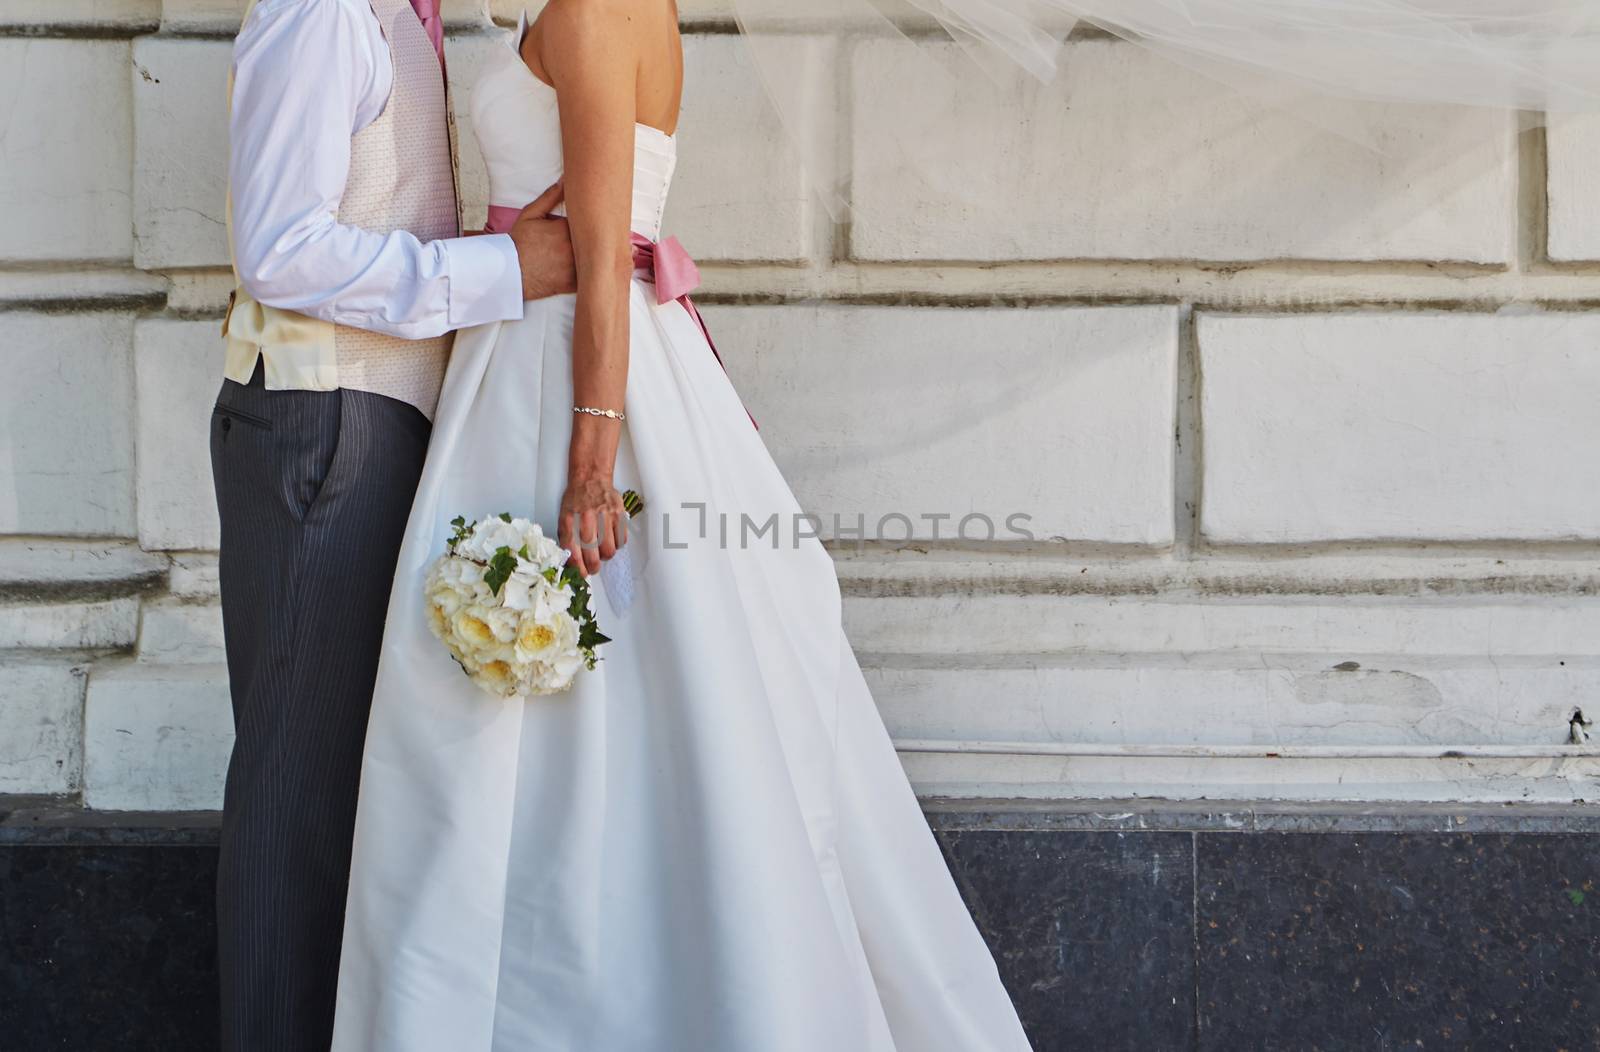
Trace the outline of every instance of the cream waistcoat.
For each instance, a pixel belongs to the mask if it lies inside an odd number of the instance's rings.
[[[408,0],[369,0],[391,49],[394,83],[382,114],[352,137],[350,169],[337,218],[340,223],[382,234],[404,229],[424,242],[460,236],[461,218],[455,178],[455,129],[439,57]],[[227,379],[246,384],[261,359],[269,389],[326,390],[341,388],[369,391],[405,401],[432,418],[454,334],[414,341],[345,326],[261,304],[236,287],[224,327]]]

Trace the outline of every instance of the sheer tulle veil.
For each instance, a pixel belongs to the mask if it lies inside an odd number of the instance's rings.
[[[734,0],[735,11],[766,89],[819,194],[838,219],[852,208],[850,184],[868,166],[889,165],[938,186],[956,144],[937,133],[955,101],[970,92],[1015,90],[1018,79],[1035,81],[1032,119],[1064,115],[1072,100],[1046,88],[1072,59],[1068,38],[1115,35],[1288,114],[1379,150],[1354,104],[1464,105],[1520,111],[1531,125],[1551,114],[1600,110],[1600,3],[1595,0],[799,0]],[[927,88],[879,100],[843,87],[864,63],[886,63]],[[893,105],[893,133],[874,142],[851,130],[861,106]],[[943,187],[956,198],[983,188]],[[827,46],[850,51],[824,56]]]

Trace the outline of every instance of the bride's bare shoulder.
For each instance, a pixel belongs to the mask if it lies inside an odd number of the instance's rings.
[[[597,38],[608,39],[613,43],[633,37],[639,17],[639,3],[628,0],[549,0],[539,18],[547,38],[553,41],[579,43],[592,41]]]
[[[618,80],[634,64],[627,60],[637,55],[637,40],[632,23],[635,5],[623,0],[549,0],[535,21],[521,48],[523,59],[540,79],[553,84],[582,70],[585,77],[606,70],[616,70]]]

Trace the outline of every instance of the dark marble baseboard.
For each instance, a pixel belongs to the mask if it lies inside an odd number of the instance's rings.
[[[930,804],[930,819],[1038,1050],[1172,1050],[1597,1049],[1600,1043],[1600,842],[1583,811],[1518,811],[1339,812],[1257,807],[1245,823],[1239,807],[1127,807],[1110,804],[1049,808]],[[215,825],[211,816],[90,816],[37,803],[0,816],[0,1047],[10,1052],[57,1050],[201,1052],[215,1047],[212,887]],[[1286,823],[1314,831],[1276,831]]]

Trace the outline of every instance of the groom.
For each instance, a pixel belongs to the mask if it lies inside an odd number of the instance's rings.
[[[218,886],[223,1047],[238,1052],[325,1052],[329,1048],[362,748],[391,583],[455,329],[522,317],[524,301],[575,289],[566,225],[547,216],[560,196],[556,187],[523,213],[509,234],[462,238],[439,0],[258,0],[247,14],[235,48],[232,71],[229,230],[237,284],[224,327],[227,375],[212,418],[211,451],[221,524],[220,587],[237,739],[227,774]]]

